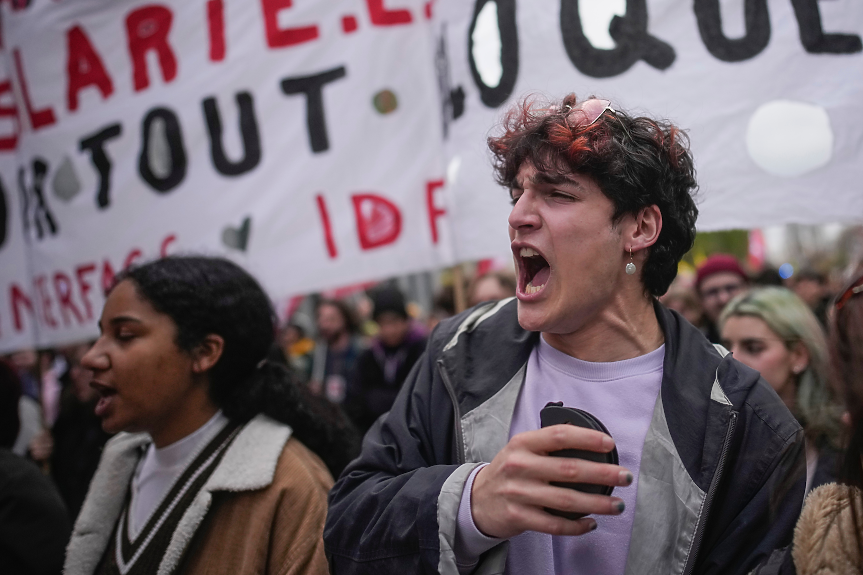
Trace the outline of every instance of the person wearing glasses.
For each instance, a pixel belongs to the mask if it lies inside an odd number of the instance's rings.
[[[721,313],[725,307],[734,297],[748,289],[749,285],[748,277],[735,257],[728,254],[714,254],[699,265],[696,272],[695,288],[701,300],[705,319],[703,330],[707,338],[713,343],[720,343],[721,339],[718,326]]]
[[[802,429],[760,375],[710,344],[695,327],[657,302],[677,273],[678,262],[693,245],[697,212],[692,196],[697,184],[685,134],[668,122],[630,115],[595,97],[581,102],[573,94],[551,104],[528,99],[509,109],[501,135],[489,139],[497,179],[510,193],[509,235],[518,277],[516,298],[482,304],[439,324],[388,414],[381,417],[366,435],[361,456],[350,464],[332,489],[323,540],[334,574],[440,573],[579,574],[670,573],[747,574],[776,548],[787,545],[802,504],[805,462]],[[555,401],[592,426],[541,425],[540,409]],[[564,449],[581,450],[582,458],[554,457],[551,453]]]
[[[723,345],[741,362],[758,371],[796,417],[806,432],[807,485],[806,492],[823,484],[835,481],[842,428],[840,420],[841,410],[830,387],[828,349],[821,325],[806,303],[788,289],[776,287],[754,289],[731,300],[725,308],[719,322]]]

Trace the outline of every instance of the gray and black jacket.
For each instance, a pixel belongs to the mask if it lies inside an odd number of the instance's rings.
[[[755,372],[711,345],[697,329],[676,314],[656,303],[656,314],[665,336],[664,374],[642,455],[626,574],[741,574],[749,572],[775,549],[789,544],[802,503],[805,480],[805,458],[802,429],[769,385]],[[453,549],[458,508],[465,481],[478,462],[489,462],[507,442],[515,403],[524,380],[527,362],[540,334],[523,330],[518,324],[515,300],[480,305],[440,324],[431,337],[426,354],[415,365],[390,412],[377,421],[364,439],[362,454],[345,471],[332,490],[324,539],[333,574],[372,574],[457,573]],[[474,573],[503,573],[508,544],[504,542],[484,554]]]

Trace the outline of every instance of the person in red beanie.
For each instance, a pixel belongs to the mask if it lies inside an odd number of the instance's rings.
[[[734,256],[727,254],[714,254],[706,259],[697,269],[696,281],[695,286],[702,303],[706,321],[703,330],[711,343],[720,343],[720,338],[717,326],[718,319],[726,304],[738,294],[748,289],[749,285],[748,277],[738,261]]]

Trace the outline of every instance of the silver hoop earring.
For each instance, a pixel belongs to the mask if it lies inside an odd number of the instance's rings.
[[[636,267],[633,261],[633,256],[632,252],[631,247],[629,249],[631,262],[627,263],[625,267],[625,271],[627,275],[631,275],[635,274],[636,270]]]

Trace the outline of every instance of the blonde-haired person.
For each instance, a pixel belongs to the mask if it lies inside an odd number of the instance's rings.
[[[731,300],[722,313],[719,320],[722,343],[741,362],[758,371],[776,392],[803,427],[806,435],[807,490],[835,480],[838,462],[839,438],[841,434],[841,409],[835,400],[829,382],[829,364],[827,343],[819,322],[807,305],[791,291],[780,287],[755,288]]]

